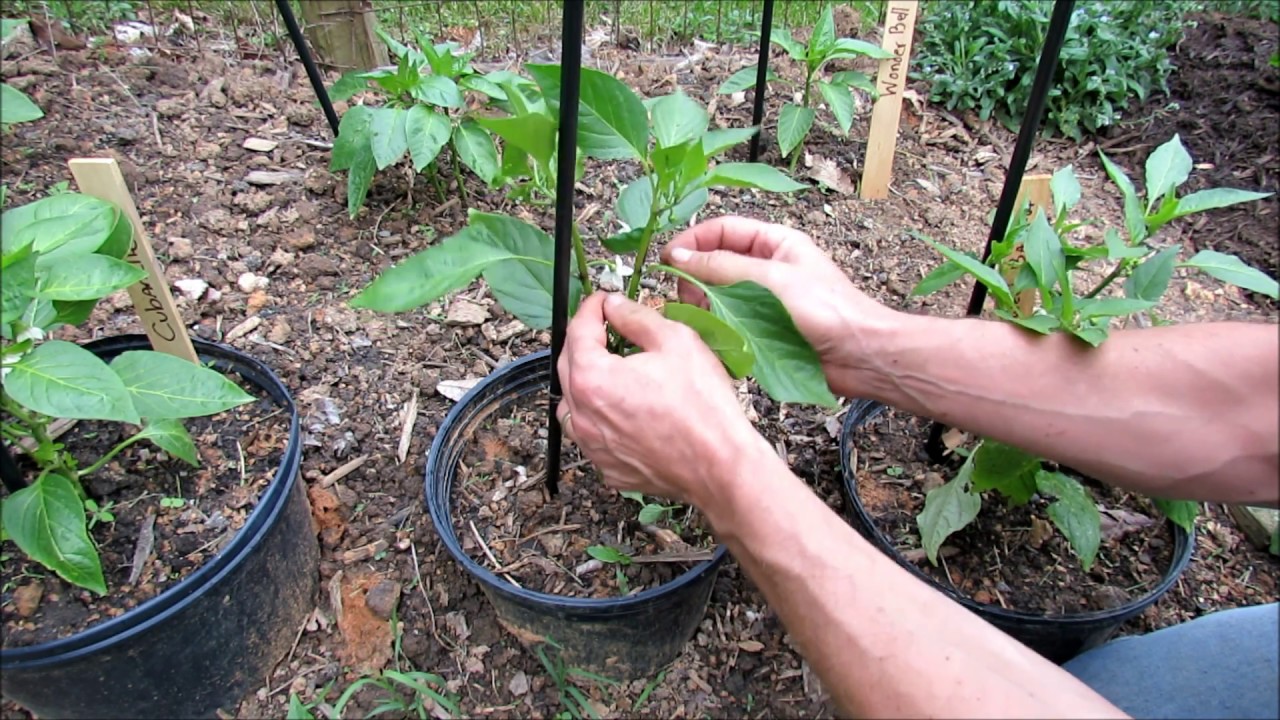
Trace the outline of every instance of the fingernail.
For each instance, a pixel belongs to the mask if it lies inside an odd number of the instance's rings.
[[[670,254],[673,261],[678,262],[683,262],[689,260],[692,256],[692,251],[686,248],[673,248]]]
[[[610,293],[604,300],[604,305],[607,307],[617,307],[623,304],[625,300],[623,295],[614,293]]]

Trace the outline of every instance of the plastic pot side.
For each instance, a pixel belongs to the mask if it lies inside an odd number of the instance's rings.
[[[1172,587],[1189,563],[1194,551],[1194,538],[1179,526],[1170,522],[1174,538],[1173,561],[1160,582],[1147,594],[1116,608],[1057,616],[1015,610],[979,603],[957,590],[934,579],[902,556],[887,537],[876,528],[874,521],[858,498],[856,476],[848,463],[854,433],[887,407],[874,401],[855,400],[847,412],[840,439],[842,486],[852,509],[852,523],[859,532],[902,567],[1051,661],[1060,664],[1109,640],[1123,624],[1153,604]]]
[[[274,402],[290,413],[289,439],[280,466],[244,525],[223,551],[178,583],[126,613],[69,637],[38,645],[0,651],[0,686],[4,695],[42,717],[96,718],[213,717],[218,708],[233,707],[265,677],[289,648],[301,623],[314,607],[318,577],[319,550],[304,489],[299,481],[301,446],[298,415],[288,389],[266,365],[232,348],[192,339],[199,357],[224,372],[233,368],[268,393]],[[108,361],[123,351],[151,349],[145,335],[123,335],[90,342],[83,346]]]
[[[452,526],[451,496],[459,460],[475,426],[517,399],[550,387],[550,352],[545,350],[504,365],[470,390],[446,416],[430,448],[425,477],[426,500],[433,524],[450,554],[476,579],[498,615],[499,622],[527,647],[553,642],[566,666],[578,667],[617,680],[651,677],[679,655],[703,618],[718,570],[728,553],[724,545],[718,546],[711,559],[700,563],[668,583],[625,597],[602,599],[565,597],[518,588],[473,560],[463,550]]]

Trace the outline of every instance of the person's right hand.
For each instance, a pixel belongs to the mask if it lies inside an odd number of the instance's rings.
[[[753,281],[769,289],[785,305],[798,329],[819,354],[829,384],[838,395],[857,395],[856,376],[870,358],[869,337],[877,331],[894,326],[902,314],[884,306],[856,288],[842,270],[805,233],[785,226],[737,216],[727,216],[705,221],[677,235],[661,253],[665,262],[711,285],[727,285],[742,281]],[[706,297],[696,285],[682,279],[677,283],[681,301],[707,308]]]

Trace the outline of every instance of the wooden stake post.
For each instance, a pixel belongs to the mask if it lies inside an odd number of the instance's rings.
[[[116,161],[110,158],[86,158],[69,160],[70,169],[81,191],[85,194],[117,205],[129,220],[133,228],[131,249],[124,259],[139,266],[147,273],[147,277],[127,289],[153,348],[198,363],[199,361],[170,291],[169,286],[157,261],[123,176]]]
[[[1015,202],[1015,208],[1020,207],[1024,200],[1029,200],[1028,220],[1033,218],[1038,210],[1044,212],[1051,225],[1053,221],[1053,213],[1054,209],[1051,191],[1051,175],[1041,174],[1037,175],[1024,176],[1019,187],[1019,192]],[[1015,299],[1020,315],[1025,317],[1031,315],[1037,290],[1029,289],[1018,294]],[[1011,254],[1011,259],[1025,259],[1022,246],[1018,245]],[[1012,286],[1016,278],[1017,272],[1016,268],[1006,273],[1005,279]]]
[[[888,0],[882,48],[895,54],[895,58],[881,60],[876,81],[878,96],[872,111],[867,154],[862,177],[860,195],[862,199],[883,199],[887,197],[896,145],[904,92],[907,81],[909,60],[918,8],[918,0]]]

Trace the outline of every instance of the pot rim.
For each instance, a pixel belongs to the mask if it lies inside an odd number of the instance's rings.
[[[430,448],[424,478],[425,500],[437,534],[451,555],[472,575],[479,579],[485,587],[517,601],[572,610],[598,611],[602,614],[624,614],[633,609],[640,609],[654,599],[681,590],[707,573],[717,570],[728,554],[726,545],[718,543],[712,557],[698,563],[670,581],[626,597],[614,598],[588,598],[561,596],[514,586],[472,559],[462,548],[452,524],[453,516],[451,498],[456,469],[443,466],[446,446],[454,444],[452,435],[461,433],[476,415],[508,399],[526,394],[529,390],[496,388],[515,375],[534,374],[550,376],[550,349],[544,349],[498,367],[470,390],[454,405],[441,423]],[[432,478],[444,474],[443,498],[436,492]],[[459,436],[457,443],[467,442]]]
[[[288,440],[275,473],[253,510],[222,552],[209,559],[188,576],[119,616],[100,622],[70,636],[28,646],[0,649],[0,665],[8,669],[29,668],[70,659],[95,652],[148,630],[183,610],[240,565],[243,559],[255,551],[285,508],[291,487],[300,475],[301,445],[299,416],[291,394],[281,379],[262,361],[229,345],[191,338],[198,355],[204,361],[216,361],[239,370],[250,371],[242,377],[268,393],[274,403],[291,413]],[[152,348],[150,341],[144,334],[123,334],[94,339],[81,345],[86,349],[105,352]]]
[[[856,491],[856,478],[848,464],[851,440],[857,428],[891,406],[873,400],[852,398],[842,426],[840,442],[841,485],[858,520],[873,534],[870,540],[877,549],[893,558],[896,563],[971,610],[1003,619],[1039,625],[1083,625],[1126,620],[1154,603],[1171,589],[1188,566],[1194,553],[1194,535],[1172,521],[1168,521],[1174,536],[1173,559],[1160,580],[1149,592],[1114,608],[1058,615],[1048,615],[980,603],[955,588],[941,583],[906,560],[894,546],[890,544],[864,507]]]

